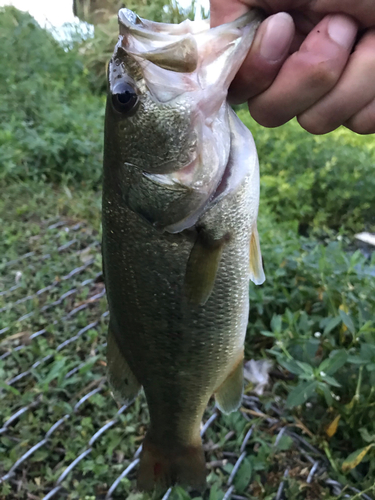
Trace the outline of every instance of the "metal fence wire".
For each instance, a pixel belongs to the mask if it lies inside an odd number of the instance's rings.
[[[8,499],[23,498],[33,499],[84,498],[73,494],[79,482],[85,481],[85,475],[97,476],[101,486],[86,497],[106,499],[125,498],[124,489],[128,492],[135,490],[135,476],[141,450],[140,443],[147,424],[147,411],[143,396],[131,405],[118,408],[111,397],[105,375],[105,336],[109,313],[106,309],[105,290],[101,274],[98,235],[88,230],[85,224],[59,220],[41,227],[43,245],[0,265],[0,370],[1,375],[0,440],[0,498]],[[207,411],[201,432],[207,457],[208,471],[220,477],[222,494],[220,498],[238,500],[254,498],[247,485],[239,487],[239,473],[266,435],[275,452],[286,435],[293,441],[291,457],[278,467],[273,486],[275,500],[285,499],[285,486],[290,476],[296,477],[294,460],[299,466],[301,484],[306,489],[315,484],[329,489],[333,495],[351,499],[354,493],[367,500],[371,497],[330,478],[330,465],[324,454],[313,446],[300,434],[287,425],[281,409],[273,405],[265,411],[258,397],[248,394],[244,396],[242,409],[233,417],[225,417],[213,406]],[[171,499],[174,491],[171,487],[164,495],[163,500]],[[101,464],[103,472],[95,472],[95,461]],[[44,282],[46,276],[54,276],[50,282]]]

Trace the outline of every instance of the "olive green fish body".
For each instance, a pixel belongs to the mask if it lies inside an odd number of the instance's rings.
[[[140,489],[151,489],[155,486],[165,487],[177,482],[203,487],[205,475],[204,460],[199,432],[203,413],[211,396],[215,393],[218,407],[226,412],[236,409],[241,401],[243,347],[247,325],[249,301],[249,278],[261,282],[263,278],[256,226],[259,197],[259,176],[257,155],[251,134],[227,105],[224,98],[208,105],[199,96],[205,89],[204,84],[197,90],[183,71],[179,82],[193,87],[193,91],[180,88],[170,90],[174,96],[163,103],[160,97],[169,98],[168,89],[156,90],[141,70],[156,65],[156,83],[159,69],[172,72],[173,58],[165,48],[162,54],[151,55],[157,63],[147,61],[143,67],[141,58],[117,52],[110,68],[110,91],[107,103],[103,195],[103,260],[110,314],[108,345],[108,375],[116,397],[122,401],[131,401],[143,385],[150,413],[150,425],[143,447],[138,481]],[[117,79],[137,89],[134,93],[128,90],[122,92],[125,110],[113,98]],[[206,119],[204,132],[197,116],[206,105]],[[188,47],[189,69],[194,68],[192,49]],[[132,21],[127,28],[126,34],[138,24]],[[151,35],[147,28],[140,39]],[[134,106],[127,106],[131,98],[136,99]]]

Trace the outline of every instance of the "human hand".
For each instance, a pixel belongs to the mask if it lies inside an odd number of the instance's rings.
[[[360,134],[375,133],[375,6],[372,0],[211,0],[211,25],[215,26],[235,19],[253,7],[260,7],[271,15],[261,24],[249,53],[230,88],[229,99],[234,104],[248,101],[249,110],[254,119],[266,128],[280,126],[296,116],[301,126],[313,134],[325,134],[343,125]],[[355,45],[359,32],[361,36]]]

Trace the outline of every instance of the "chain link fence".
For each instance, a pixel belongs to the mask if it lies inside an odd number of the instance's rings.
[[[147,425],[147,410],[142,395],[133,405],[116,408],[105,378],[105,336],[108,319],[102,275],[98,235],[83,224],[59,220],[41,228],[41,243],[35,249],[0,265],[0,364],[4,380],[1,384],[0,435],[0,499],[98,498],[107,500],[127,497],[135,488],[135,478],[141,450],[141,441]],[[289,425],[281,409],[274,404],[265,409],[258,397],[246,393],[241,410],[235,417],[223,417],[214,406],[206,413],[201,432],[207,457],[207,466],[211,483],[219,478],[221,495],[216,498],[239,500],[250,498],[264,498],[264,482],[272,483],[273,499],[280,500],[288,498],[285,488],[291,478],[299,484],[306,498],[319,498],[322,487],[338,498],[373,498],[333,479],[329,460],[302,435]],[[255,455],[264,441],[274,454],[275,463],[269,463],[269,471],[249,471],[250,458]],[[91,496],[80,496],[80,484],[86,480],[89,476],[92,486]],[[291,443],[287,450],[279,450],[279,445],[287,436]],[[163,500],[174,497],[171,487],[164,495]],[[45,282],[45,276],[54,276],[50,282]],[[259,481],[251,481],[256,473]]]

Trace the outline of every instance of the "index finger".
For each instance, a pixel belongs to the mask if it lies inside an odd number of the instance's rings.
[[[215,27],[222,24],[233,21],[250,10],[250,6],[246,4],[239,0],[211,0],[210,5],[210,21],[211,27]]]

